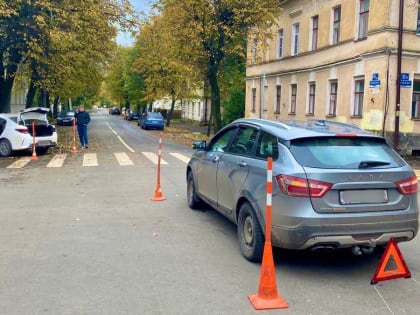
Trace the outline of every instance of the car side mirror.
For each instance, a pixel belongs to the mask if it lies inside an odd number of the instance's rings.
[[[201,141],[197,141],[193,142],[192,147],[193,149],[198,150],[205,150],[207,145],[205,140],[199,140]]]

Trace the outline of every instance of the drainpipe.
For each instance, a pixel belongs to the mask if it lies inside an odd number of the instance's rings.
[[[394,148],[396,151],[400,151],[399,143],[399,139],[400,105],[400,89],[401,91],[400,82],[401,72],[402,52],[402,48],[403,26],[403,20],[404,0],[400,0],[399,15],[398,39],[397,63],[397,75],[396,98],[395,118],[394,139]]]

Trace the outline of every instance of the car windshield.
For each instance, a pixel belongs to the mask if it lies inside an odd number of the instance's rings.
[[[385,142],[380,139],[358,138],[357,137],[349,138],[331,137],[333,138],[320,138],[298,139],[291,142],[291,152],[300,164],[307,167],[322,168],[334,168],[355,169],[373,167],[387,168],[405,165],[403,161]]]

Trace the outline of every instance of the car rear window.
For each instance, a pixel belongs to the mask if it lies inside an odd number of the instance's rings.
[[[161,116],[160,112],[150,112],[149,115],[150,118],[159,118],[159,119],[163,117]]]
[[[336,168],[353,169],[373,167],[386,168],[404,166],[404,161],[381,139],[353,137],[349,138],[335,137],[327,138],[317,138],[299,139],[292,141],[290,149],[295,158],[302,166],[318,168]]]

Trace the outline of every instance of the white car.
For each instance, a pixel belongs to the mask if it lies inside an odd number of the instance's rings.
[[[39,107],[25,109],[17,114],[0,114],[0,157],[7,157],[11,155],[13,151],[26,150],[32,149],[35,140],[35,148],[38,154],[44,154],[49,148],[57,145],[57,133],[54,125],[50,125],[47,118],[47,114],[50,110],[49,108]],[[34,121],[35,133],[35,139],[33,136],[33,123]]]

